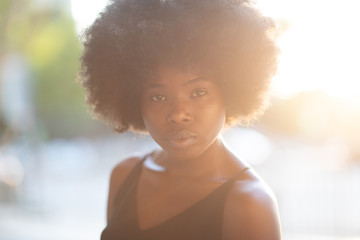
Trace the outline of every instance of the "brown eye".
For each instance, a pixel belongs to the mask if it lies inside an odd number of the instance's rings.
[[[193,98],[198,98],[203,96],[207,94],[207,90],[202,88],[198,89],[196,89],[192,91],[191,96]]]
[[[166,99],[166,97],[162,95],[155,95],[151,97],[151,100],[154,102],[159,102],[167,100]]]

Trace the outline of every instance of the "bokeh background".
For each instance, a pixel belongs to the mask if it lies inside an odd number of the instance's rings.
[[[98,239],[105,224],[106,200],[110,170],[116,163],[134,151],[146,152],[157,146],[146,136],[140,136],[129,133],[118,135],[102,123],[90,119],[84,100],[84,92],[75,81],[82,49],[79,38],[83,29],[91,23],[107,3],[103,0],[92,1],[80,0],[0,0],[0,240],[93,240]],[[250,128],[234,128],[226,130],[224,137],[233,151],[252,165],[268,183],[277,195],[285,239],[353,240],[360,239],[360,17],[360,3],[356,0],[302,0],[259,0],[259,6],[266,14],[277,19],[280,31],[279,44],[282,50],[279,72],[272,87],[272,105],[262,119]]]

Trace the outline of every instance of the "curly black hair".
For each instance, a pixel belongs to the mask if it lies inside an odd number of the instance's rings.
[[[178,68],[183,71],[199,74],[213,80],[221,90],[226,108],[226,124],[249,122],[257,117],[265,110],[268,89],[270,80],[276,72],[279,49],[275,43],[273,35],[276,26],[273,20],[264,16],[248,0],[111,0],[95,21],[83,34],[84,53],[81,59],[80,82],[87,91],[87,103],[91,105],[96,117],[100,117],[120,132],[128,130],[139,131],[146,131],[141,114],[141,95],[144,82],[150,78],[155,67],[165,65]]]

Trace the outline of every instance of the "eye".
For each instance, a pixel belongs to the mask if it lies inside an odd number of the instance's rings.
[[[207,89],[201,88],[200,89],[196,89],[192,91],[191,96],[193,98],[198,98],[203,96],[207,94]]]
[[[167,100],[166,99],[166,97],[162,95],[155,95],[151,97],[151,100],[154,102],[159,102]]]

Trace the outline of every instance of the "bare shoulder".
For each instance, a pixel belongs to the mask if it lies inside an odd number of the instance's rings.
[[[113,211],[113,203],[115,199],[117,193],[120,187],[126,178],[137,164],[141,161],[142,157],[143,156],[131,156],[121,161],[117,164],[116,164],[112,170],[110,177],[110,182],[108,198],[107,209],[107,221],[109,221],[112,213]]]
[[[281,240],[281,233],[278,209],[276,199],[272,191],[262,179],[252,170],[248,171],[234,183],[228,197],[224,208],[223,231],[224,240],[242,239],[265,240]]]
[[[120,184],[120,186],[122,182],[136,165],[141,161],[142,157],[140,156],[131,156],[121,161],[113,167],[111,174],[110,180],[110,184],[116,184],[114,185]]]

